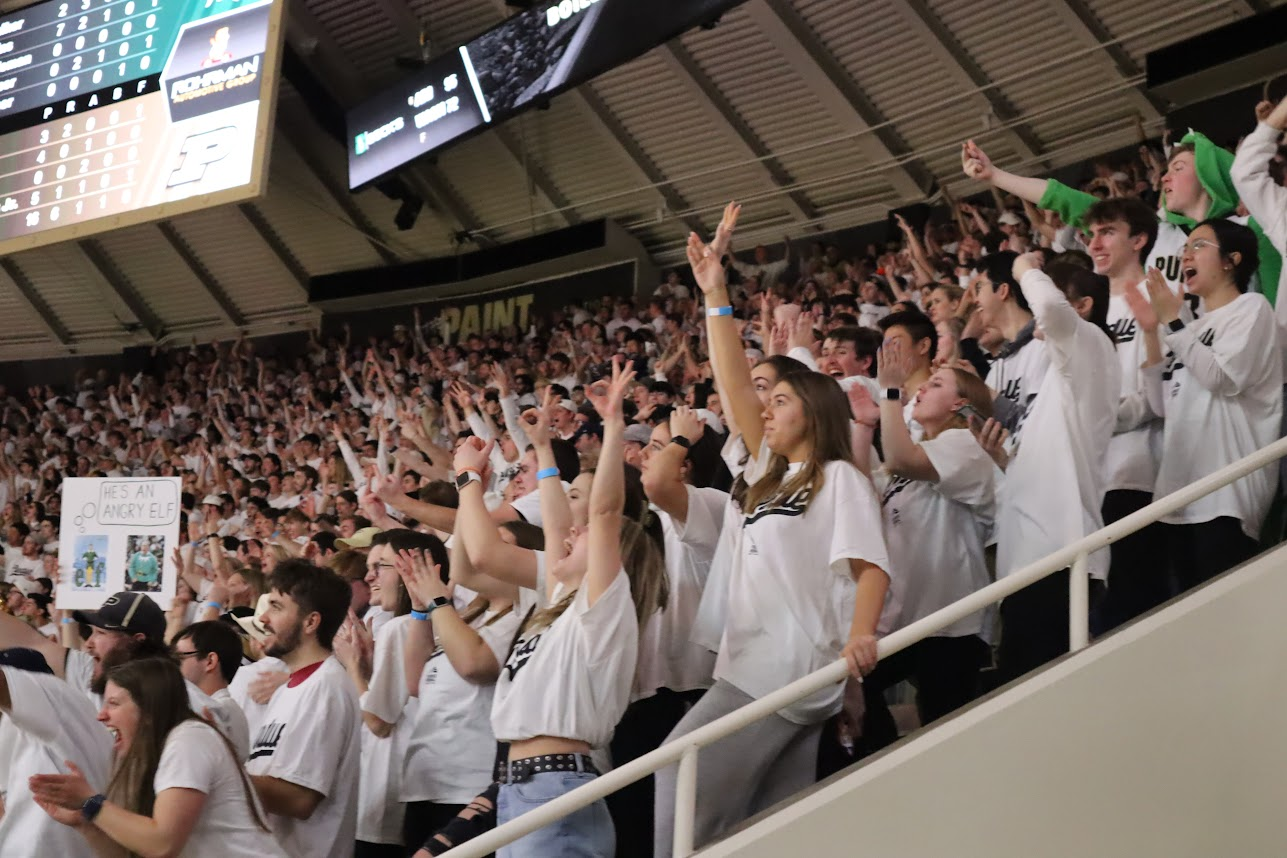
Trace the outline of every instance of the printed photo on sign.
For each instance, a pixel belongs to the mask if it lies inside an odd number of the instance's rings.
[[[107,562],[109,539],[105,534],[93,534],[75,537],[72,559],[71,580],[72,586],[78,590],[106,590],[107,570]]]
[[[163,536],[155,535],[131,535],[127,541],[127,556],[125,574],[125,589],[137,592],[161,593],[162,588],[162,571],[164,563],[165,540]]]

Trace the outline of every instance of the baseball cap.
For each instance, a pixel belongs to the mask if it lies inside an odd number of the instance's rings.
[[[126,632],[132,634],[143,634],[150,639],[162,640],[166,626],[165,614],[153,599],[141,592],[118,592],[107,599],[98,611],[75,611],[72,616],[76,621],[106,630]]]
[[[644,424],[632,424],[626,427],[624,434],[624,441],[638,443],[646,446],[651,440],[652,428]]]
[[[334,543],[342,548],[356,549],[354,548],[369,548],[374,537],[382,532],[381,528],[371,527],[366,527],[356,531],[352,537],[346,538],[337,538]]]
[[[27,648],[16,647],[0,650],[0,667],[12,667],[19,670],[35,673],[54,674],[44,656],[38,651]]]
[[[1000,215],[998,219],[998,223],[1009,225],[1018,225],[1022,222],[1015,213],[1007,210]]]
[[[270,594],[262,594],[257,602],[255,610],[252,616],[235,616],[235,621],[245,633],[253,639],[261,643],[271,635],[268,629],[262,624],[261,619],[268,609],[270,602]]]
[[[219,495],[213,494],[209,494],[203,498],[202,505],[213,505],[222,508],[223,500]]]
[[[569,399],[562,399],[557,402],[557,407],[565,409],[571,412],[576,412],[577,408],[574,402]]]

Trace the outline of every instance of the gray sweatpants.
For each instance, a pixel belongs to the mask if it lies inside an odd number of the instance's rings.
[[[815,782],[817,749],[822,725],[800,726],[775,714],[699,751],[694,848],[700,848],[728,831],[731,827],[807,787]],[[666,738],[668,743],[754,701],[750,696],[719,679]],[[656,788],[654,858],[672,857],[675,793],[678,768],[677,764],[656,772]]]

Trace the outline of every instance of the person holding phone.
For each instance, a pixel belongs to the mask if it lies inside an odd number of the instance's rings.
[[[900,340],[889,340],[879,354],[878,384],[889,393],[878,403],[854,403],[856,425],[855,442],[870,448],[877,424],[881,430],[884,464],[871,475],[881,496],[886,541],[895,575],[879,629],[885,634],[917,621],[989,584],[990,578],[983,550],[993,524],[995,507],[994,464],[968,428],[971,422],[981,426],[992,414],[992,393],[976,375],[958,368],[940,368],[924,383],[911,403],[911,417],[923,430],[923,440],[915,442],[897,396],[917,360]],[[871,754],[899,738],[884,697],[884,690],[908,678],[917,687],[917,706],[922,724],[927,724],[971,701],[978,693],[978,673],[990,655],[994,610],[990,608],[967,617],[881,662],[862,682],[866,706],[860,751]]]

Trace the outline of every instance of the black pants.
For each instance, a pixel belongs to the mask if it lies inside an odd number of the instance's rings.
[[[1155,522],[1111,545],[1111,564],[1105,595],[1092,610],[1091,631],[1096,636],[1106,633],[1162,604],[1174,594],[1167,554],[1166,526]],[[1146,492],[1119,490],[1106,493],[1102,511],[1105,526],[1114,523],[1152,503],[1152,495]]]
[[[975,699],[979,692],[979,672],[991,654],[988,646],[977,634],[958,637],[934,637],[928,638],[880,662],[872,673],[864,678],[863,691],[865,706],[862,735],[858,756],[862,757],[887,747],[898,739],[898,731],[885,699],[885,691],[903,680],[909,680],[917,687],[916,703],[921,725],[927,725]]]
[[[704,690],[682,692],[660,689],[656,694],[631,704],[616,727],[610,747],[614,767],[619,767],[659,747],[683,717],[702,697]],[[655,781],[653,776],[648,776],[608,796],[606,800],[616,832],[616,858],[651,858],[653,852],[654,830]]]
[[[1180,593],[1185,592],[1250,559],[1259,553],[1259,543],[1243,532],[1240,520],[1232,517],[1220,517],[1209,521],[1195,524],[1177,525],[1164,525],[1170,563]]]
[[[1002,684],[1007,683],[1039,667],[1069,651],[1069,590],[1070,570],[1064,569],[1031,584],[1003,600],[1000,609],[1002,627],[997,656],[998,681]]]
[[[359,840],[355,842],[354,858],[403,858],[406,854],[404,846],[373,843]]]
[[[443,804],[427,801],[407,802],[403,826],[403,841],[406,847],[400,847],[402,855],[413,856],[425,843],[431,837],[450,822],[464,809],[465,805],[451,804]],[[354,858],[363,858],[359,855]]]

